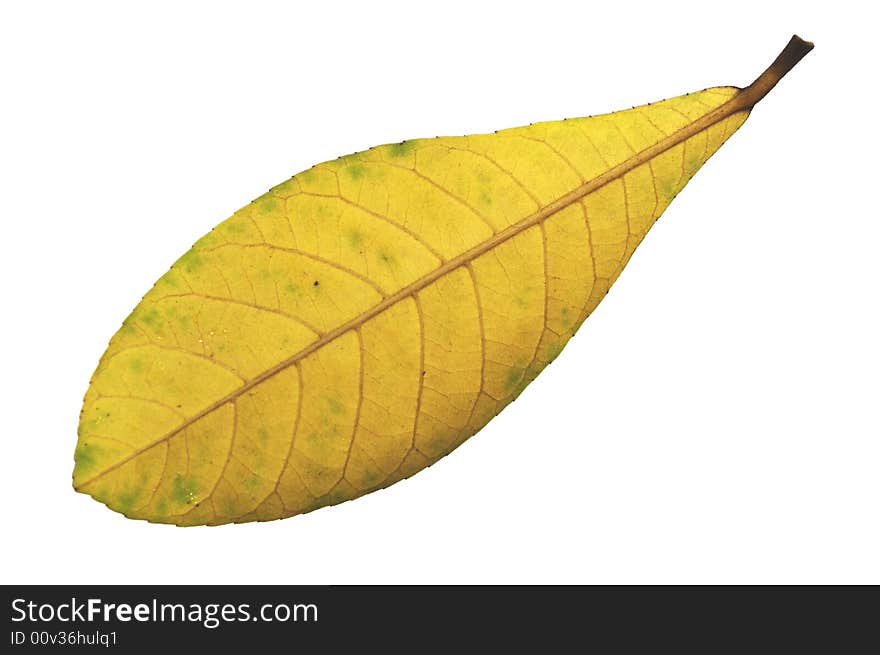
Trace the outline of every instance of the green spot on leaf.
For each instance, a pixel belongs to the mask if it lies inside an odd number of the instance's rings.
[[[345,409],[343,404],[341,403],[339,399],[335,397],[328,396],[325,398],[329,409],[332,414],[339,415],[343,413]]]
[[[76,449],[74,453],[75,468],[77,473],[81,475],[84,471],[93,467],[95,463],[95,457],[99,449],[88,443],[81,443]]]
[[[172,485],[172,489],[171,493],[173,500],[180,504],[191,504],[196,500],[196,496],[198,492],[198,486],[195,480],[190,477],[186,477],[178,473],[175,477]]]
[[[142,487],[133,487],[122,490],[118,494],[118,505],[120,510],[124,512],[129,511],[134,505],[141,495],[142,491]]]
[[[221,224],[224,230],[231,234],[235,235],[240,234],[244,231],[244,226],[241,221],[234,217]]]
[[[294,189],[293,178],[290,178],[272,188],[271,191],[280,193],[282,194],[287,193],[291,193]]]
[[[275,197],[269,196],[264,196],[258,203],[259,212],[262,214],[266,214],[272,212],[278,208],[278,203]]]
[[[157,330],[160,324],[161,319],[160,312],[155,308],[150,308],[142,313],[139,318],[140,321],[149,327]]]
[[[173,266],[181,268],[188,273],[193,273],[197,271],[202,267],[205,262],[197,250],[193,248],[186,253],[177,260]]]
[[[402,157],[413,151],[415,144],[415,140],[407,140],[399,143],[391,144],[389,146],[389,153],[392,157],[397,158]]]
[[[239,513],[237,510],[237,504],[235,498],[225,498],[222,502],[222,507],[221,507],[223,514],[229,516],[233,516]]]
[[[179,276],[176,269],[169,269],[157,282],[157,286],[163,284],[174,289],[179,288]]]
[[[567,327],[571,326],[572,320],[572,309],[567,306],[563,306],[561,310],[561,314],[562,324]]]
[[[518,369],[511,369],[508,373],[505,379],[505,390],[510,391],[515,388],[522,378],[524,373]]]

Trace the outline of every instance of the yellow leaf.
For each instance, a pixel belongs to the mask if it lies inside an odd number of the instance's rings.
[[[794,37],[775,63],[748,88],[718,87],[611,114],[535,124],[484,135],[413,140],[382,146],[318,165],[271,189],[203,237],[160,278],[114,335],[94,374],[84,401],[75,456],[74,487],[132,518],[186,525],[277,519],[345,501],[410,476],[450,452],[504,408],[556,356],[609,289],[652,224],[705,161],[742,125],[751,109],[812,46]]]

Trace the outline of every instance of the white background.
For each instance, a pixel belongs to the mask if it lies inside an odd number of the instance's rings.
[[[543,1],[523,4],[317,3],[140,3],[4,3],[0,16],[0,210],[2,214],[2,530],[0,580],[5,583],[514,583],[880,583],[878,357],[878,217],[874,21],[853,3],[600,3]],[[71,488],[72,456],[82,395],[108,339],[153,281],[204,232],[266,189],[319,161],[401,138],[480,132],[537,121],[609,111],[719,84],[745,85],[771,61],[795,31],[818,47],[756,109],[747,123],[698,174],[646,239],[611,292],[560,357],[511,407],[451,456],[410,480],[348,504],[279,522],[187,530],[127,520]]]

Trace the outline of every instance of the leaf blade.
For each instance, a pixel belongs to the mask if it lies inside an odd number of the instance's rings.
[[[74,485],[127,515],[183,525],[276,518],[343,501],[407,476],[454,449],[512,400],[559,351],[608,290],[651,225],[701,165],[743,123],[749,111],[738,88],[720,87],[609,115],[545,123],[483,135],[391,144],[320,165],[271,190],[206,236],[157,283],[114,338],[96,372],[85,401]],[[114,394],[141,399],[139,412],[121,410],[129,422],[139,417],[153,432],[136,444],[122,439],[112,448],[94,443],[115,438],[97,430]],[[146,365],[131,354],[150,347],[162,353]],[[195,381],[208,401],[180,388],[179,379]],[[479,339],[479,377],[473,367]],[[247,333],[270,335],[253,342]]]

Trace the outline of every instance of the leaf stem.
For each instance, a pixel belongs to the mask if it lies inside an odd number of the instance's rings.
[[[747,87],[740,93],[737,99],[743,108],[751,108],[758,102],[808,53],[813,49],[814,44],[794,35],[770,66]]]

